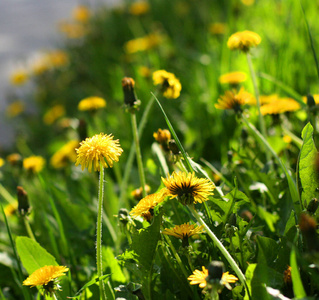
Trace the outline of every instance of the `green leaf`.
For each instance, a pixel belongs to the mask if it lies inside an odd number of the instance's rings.
[[[261,263],[266,264],[271,267],[277,257],[279,248],[279,246],[275,240],[265,237],[259,236],[257,237],[258,253],[258,262]]]
[[[103,263],[103,269],[108,268],[109,268],[109,272],[111,273],[111,280],[119,283],[125,283],[126,281],[126,279],[121,269],[117,260],[115,259],[112,248],[110,247],[103,247],[102,251]]]
[[[257,206],[257,213],[259,217],[265,221],[269,228],[272,232],[275,232],[275,225],[278,220],[279,220],[279,216],[271,213],[265,210],[265,208],[260,206]]]
[[[54,257],[50,254],[35,241],[30,238],[20,236],[16,238],[16,243],[17,251],[24,267],[27,270],[28,274],[31,274],[38,269],[45,266],[54,265],[58,265]]]
[[[314,168],[314,162],[317,154],[317,150],[314,143],[313,138],[313,127],[309,122],[304,128],[302,132],[303,145],[300,151],[298,167],[298,173],[301,186],[301,196],[302,204],[306,203],[308,205],[312,198],[318,198],[318,193],[316,190],[318,186],[317,175]]]
[[[307,296],[302,283],[301,279],[297,262],[296,251],[294,246],[290,254],[290,260],[291,272],[293,288],[294,294],[297,299],[303,298]]]

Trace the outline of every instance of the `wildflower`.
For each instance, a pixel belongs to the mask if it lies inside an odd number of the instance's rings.
[[[313,94],[312,96],[314,100],[316,105],[319,104],[319,94]],[[302,99],[306,104],[308,100],[308,97],[307,96],[303,96]]]
[[[54,154],[51,158],[50,163],[54,168],[59,169],[65,167],[69,161],[74,162],[76,161],[76,157],[77,157],[75,148],[79,146],[79,141],[75,140],[71,140],[56,152]]]
[[[81,111],[95,111],[106,106],[106,102],[103,98],[94,96],[93,96],[81,100],[78,105],[78,109]]]
[[[287,144],[290,144],[292,142],[292,138],[288,135],[284,135],[283,137],[283,141]]]
[[[13,215],[14,215],[18,208],[18,202],[16,201],[11,203],[10,203],[5,206],[4,208],[4,212],[7,217],[9,217]]]
[[[122,86],[124,94],[124,105],[129,109],[136,109],[141,103],[137,98],[134,87],[135,87],[135,82],[133,78],[128,77],[124,77],[122,80]]]
[[[89,172],[91,172],[93,164],[94,171],[100,170],[100,162],[104,168],[113,167],[113,162],[119,162],[119,157],[124,150],[120,147],[119,140],[113,140],[113,134],[106,135],[108,134],[99,133],[90,138],[86,138],[85,140],[80,143],[80,147],[76,149],[77,155],[76,165],[81,164],[83,170],[87,167]]]
[[[141,200],[142,198],[142,196],[143,190],[141,186],[140,188],[136,189],[135,190],[131,192],[131,196],[135,198],[137,200]],[[150,191],[150,187],[149,185],[145,185],[145,191],[147,195]]]
[[[190,284],[193,285],[199,284],[200,289],[201,288],[205,288],[207,284],[206,279],[208,276],[208,269],[206,269],[203,265],[202,267],[202,271],[198,270],[195,270],[192,275],[191,274],[188,278],[189,281],[190,279]]]
[[[64,34],[67,38],[74,39],[78,39],[84,37],[87,33],[87,29],[84,25],[80,23],[76,23],[66,22],[64,21],[59,24],[59,31]]]
[[[24,69],[20,69],[11,74],[10,78],[10,82],[14,85],[18,86],[22,85],[28,80],[29,76],[26,70]]]
[[[235,90],[230,91],[226,91],[224,96],[220,96],[216,105],[215,103],[215,107],[219,109],[232,109],[236,112],[241,112],[242,110],[242,105],[246,104],[251,100],[253,96],[249,93],[242,87],[238,92]]]
[[[65,275],[65,271],[66,273],[69,269],[67,267],[63,266],[45,266],[39,269],[38,269],[31,274],[27,279],[23,281],[23,285],[27,285],[31,287],[38,286],[44,290],[44,293],[48,294],[52,294],[53,293],[60,288],[58,284],[58,282],[57,278],[58,278]]]
[[[291,266],[288,266],[286,270],[284,272],[284,281],[286,284],[290,284],[292,283],[291,270]]]
[[[140,76],[145,77],[150,77],[151,75],[151,71],[148,67],[144,66],[139,66],[138,68],[138,72]]]
[[[39,156],[31,156],[29,157],[24,159],[23,162],[23,168],[28,171],[30,171],[34,173],[39,173],[43,168],[45,164],[45,160],[43,157]]]
[[[201,203],[208,200],[208,197],[213,194],[215,187],[213,183],[207,179],[201,178],[196,177],[194,173],[177,172],[173,172],[172,175],[165,179],[163,177],[162,180],[168,191],[168,196],[171,196],[171,199],[178,197],[178,199],[183,205],[187,205],[195,203]]]
[[[145,1],[139,1],[132,3],[129,9],[130,14],[138,16],[146,14],[149,11],[150,7],[149,3]]]
[[[227,73],[220,76],[219,78],[219,82],[222,84],[238,85],[238,84],[243,82],[246,81],[247,77],[247,76],[245,73],[241,72],[230,72],[232,73]]]
[[[67,53],[61,50],[53,50],[55,51],[51,51],[46,54],[48,62],[52,67],[57,68],[67,65],[69,62],[69,57]]]
[[[255,47],[260,44],[261,40],[261,38],[257,33],[250,31],[241,31],[243,32],[238,32],[230,36],[227,43],[228,48],[232,50],[236,50],[236,49],[240,50],[244,52],[248,52],[249,51],[251,47]]]
[[[255,2],[255,0],[241,0],[241,1],[244,5],[249,6],[253,5]]]
[[[22,158],[20,154],[16,153],[11,153],[13,154],[8,155],[6,158],[10,165],[14,166],[15,165],[16,165],[21,162]]]
[[[5,160],[4,159],[0,157],[0,167],[1,167],[5,164]]]
[[[29,214],[31,210],[31,209],[28,198],[27,192],[21,186],[17,186],[17,191],[18,205],[18,209],[21,216],[25,216]]]
[[[153,133],[153,136],[156,141],[160,144],[164,151],[169,151],[169,147],[168,146],[169,142],[171,139],[171,135],[170,131],[166,129],[162,130],[163,129],[158,129],[158,131]]]
[[[43,122],[47,125],[50,125],[54,123],[56,120],[65,115],[65,109],[63,105],[56,105],[52,107],[44,114],[43,118]]]
[[[135,218],[139,216],[143,217],[146,221],[150,222],[153,216],[153,211],[155,207],[156,206],[164,200],[167,194],[167,190],[164,188],[165,189],[161,189],[159,192],[152,194],[148,195],[144,198],[140,200],[138,204],[131,210],[130,215],[131,215]]]
[[[153,73],[153,81],[154,85],[161,85],[162,92],[164,97],[172,99],[175,99],[179,97],[182,87],[179,80],[177,79],[173,73],[168,72],[164,70],[158,70]]]
[[[143,37],[137,38],[129,41],[125,43],[124,48],[127,54],[131,54],[142,51],[146,51],[151,49],[159,45],[163,40],[163,36],[157,33],[153,33]]]
[[[212,23],[209,27],[209,31],[213,34],[217,35],[221,35],[225,33],[226,31],[226,24],[224,23]]]
[[[21,101],[16,101],[7,106],[6,112],[7,116],[11,118],[15,117],[19,115],[24,111],[25,107],[24,103]]]
[[[88,7],[84,5],[79,5],[73,9],[72,14],[74,20],[81,23],[87,23],[90,18],[91,13]]]
[[[262,115],[273,114],[279,114],[287,112],[292,112],[297,110],[300,109],[300,105],[298,102],[291,98],[280,98],[278,99],[273,101],[269,103],[262,105],[260,109]]]
[[[38,53],[30,59],[30,68],[33,74],[38,76],[49,70],[51,67],[48,56],[43,54],[44,53]]]
[[[203,225],[195,227],[195,225],[194,224],[190,225],[189,223],[184,223],[186,224],[178,225],[177,225],[171,229],[165,228],[163,232],[162,233],[164,234],[173,236],[182,240],[183,244],[183,247],[189,246],[189,245],[188,241],[189,237],[202,233],[203,233]]]

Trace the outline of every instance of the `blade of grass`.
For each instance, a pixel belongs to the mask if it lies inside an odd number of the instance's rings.
[[[290,254],[290,262],[291,270],[292,282],[294,294],[297,299],[302,299],[306,297],[307,296],[303,286],[303,284],[301,280],[300,273],[298,267],[295,247],[293,247]]]

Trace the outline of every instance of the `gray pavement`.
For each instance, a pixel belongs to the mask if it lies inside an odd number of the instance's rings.
[[[33,55],[39,51],[52,48],[56,48],[59,43],[60,35],[57,30],[57,25],[59,21],[69,19],[73,8],[80,4],[85,4],[94,10],[105,4],[112,5],[116,4],[120,0],[91,0],[87,1],[69,0],[0,0],[0,150],[7,147],[13,142],[14,138],[13,133],[3,116],[7,105],[6,96],[9,84],[9,79],[11,72]]]

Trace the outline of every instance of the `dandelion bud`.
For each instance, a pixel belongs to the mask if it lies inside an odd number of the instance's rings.
[[[224,271],[224,266],[223,262],[219,261],[212,261],[208,266],[208,278],[205,280],[210,281],[215,281],[219,282],[222,278]]]
[[[157,129],[159,130],[155,133],[153,133],[153,136],[158,143],[160,143],[160,144],[164,151],[169,151],[169,149],[168,144],[171,139],[171,135],[170,131],[166,129],[162,130],[163,129]]]
[[[318,199],[314,198],[309,202],[309,203],[307,207],[307,211],[311,214],[314,214],[316,211],[319,205],[319,203]]]
[[[29,214],[31,209],[28,198],[27,192],[21,186],[17,186],[18,207],[18,210],[21,216],[25,216]]]
[[[78,127],[78,132],[80,139],[81,140],[85,140],[87,137],[87,124],[85,120],[81,119],[80,119]]]
[[[315,106],[316,104],[314,98],[311,94],[308,94],[307,97],[307,104],[309,108],[311,108]]]
[[[124,95],[124,103],[127,108],[131,109],[135,109],[140,105],[140,101],[138,100],[134,89],[135,85],[135,81],[132,78],[128,77],[124,77],[122,80],[122,84]]]
[[[169,140],[169,142],[168,146],[170,150],[171,150],[174,155],[179,155],[180,153],[179,149],[174,139],[170,139],[172,140]]]

